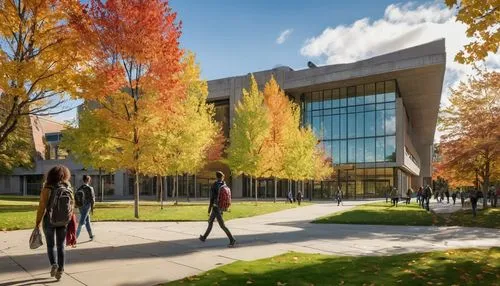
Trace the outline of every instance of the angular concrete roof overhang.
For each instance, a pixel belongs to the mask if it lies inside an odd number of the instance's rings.
[[[271,74],[275,74],[282,88],[292,95],[296,95],[306,92],[322,89],[349,86],[383,80],[396,79],[409,117],[412,122],[415,144],[432,144],[433,142],[440,102],[446,62],[445,43],[444,38],[425,44],[374,57],[369,59],[347,64],[330,65],[295,71],[286,67],[255,73],[257,79],[262,78],[268,78]],[[227,98],[233,94],[235,80],[243,81],[248,76],[240,76],[209,81],[209,99]]]

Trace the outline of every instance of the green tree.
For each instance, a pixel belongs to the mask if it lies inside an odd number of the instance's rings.
[[[262,94],[259,90],[255,78],[251,74],[249,90],[243,89],[243,97],[241,101],[237,103],[233,124],[230,133],[230,144],[228,148],[228,164],[232,172],[239,175],[244,174],[257,178],[261,177],[265,174],[263,150],[265,141],[269,134],[271,125],[268,110],[264,103],[264,98]],[[257,191],[255,194],[257,200]]]

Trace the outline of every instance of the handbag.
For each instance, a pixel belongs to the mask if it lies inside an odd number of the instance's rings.
[[[39,228],[35,228],[32,233],[30,237],[29,242],[30,249],[36,249],[43,245],[42,238],[42,236]]]

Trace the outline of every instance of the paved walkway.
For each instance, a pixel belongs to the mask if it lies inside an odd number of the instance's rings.
[[[500,246],[500,230],[475,228],[445,227],[424,227],[312,224],[308,222],[315,218],[339,210],[345,210],[364,202],[345,202],[343,206],[338,207],[334,204],[320,204],[249,218],[232,220],[227,224],[239,242],[238,248],[226,249],[227,239],[216,224],[211,237],[204,243],[198,241],[198,235],[205,230],[206,222],[187,222],[183,223],[165,222],[152,223],[144,222],[137,223],[127,222],[117,223],[107,222],[94,224],[96,240],[92,242],[83,241],[74,249],[68,249],[66,272],[59,285],[153,285],[186,277],[238,260],[252,260],[276,255],[289,251],[346,255],[384,255],[420,251],[427,251],[451,248]],[[48,277],[48,264],[44,246],[38,250],[29,250],[28,245],[29,230],[0,233],[0,285],[49,285],[55,281]]]
[[[438,214],[449,214],[462,210],[471,210],[470,200],[466,198],[466,206],[462,207],[460,198],[459,200],[458,198],[454,206],[451,197],[449,203],[447,203],[446,197],[442,202],[438,202],[434,199],[430,200],[429,208],[434,212]],[[482,199],[480,199],[477,205],[477,209],[478,211],[483,209],[483,203]]]

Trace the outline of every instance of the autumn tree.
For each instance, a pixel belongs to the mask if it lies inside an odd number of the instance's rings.
[[[286,96],[284,92],[279,86],[273,75],[270,80],[265,85],[263,92],[264,102],[268,112],[270,121],[270,128],[269,133],[264,141],[263,152],[263,167],[265,171],[265,176],[274,178],[274,200],[276,203],[277,191],[277,178],[285,178],[290,179],[285,172],[284,158],[287,151],[286,141],[290,139],[294,131],[300,129],[294,120],[294,110],[297,110],[297,106],[292,103]]]
[[[51,115],[67,111],[68,107],[65,98],[70,95],[75,95],[78,89],[75,79],[78,72],[78,66],[85,57],[86,53],[77,48],[79,44],[78,38],[68,24],[70,12],[79,2],[75,0],[5,0],[0,2],[0,157],[9,157],[2,168],[10,168],[23,165],[31,161],[16,150],[12,150],[12,146],[24,147],[32,135],[27,135],[25,130],[29,124],[29,116]]]
[[[8,174],[12,172],[14,168],[18,167],[27,168],[31,168],[33,165],[33,157],[34,143],[33,143],[31,126],[29,117],[24,116],[20,118],[16,128],[7,138],[4,143],[5,144],[0,145],[0,174]]]
[[[116,159],[118,165],[114,167],[130,170],[134,177],[134,190],[135,218],[139,217],[139,174],[147,172],[154,159],[142,153],[156,143],[152,135],[161,122],[166,122],[174,107],[183,97],[182,84],[179,77],[182,67],[180,60],[182,52],[179,47],[180,25],[176,23],[176,13],[172,12],[166,0],[133,0],[129,1],[113,0],[102,1],[98,0],[91,0],[81,13],[75,15],[71,22],[79,32],[82,45],[89,49],[93,58],[81,67],[83,96],[87,101],[95,104],[95,109],[90,114],[107,123],[110,131],[108,137],[119,152]]]
[[[466,180],[472,183],[477,176],[482,185],[483,193],[486,194],[492,178],[498,181],[500,174],[500,127],[500,73],[480,71],[478,75],[470,78],[465,82],[461,82],[457,88],[452,90],[451,96],[449,97],[450,105],[441,111],[439,123],[439,130],[444,133],[441,137],[440,148],[440,161],[437,166],[441,176],[448,181]]]
[[[456,61],[468,64],[485,59],[489,53],[496,54],[498,51],[500,43],[500,32],[499,28],[500,18],[500,1],[496,0],[445,0],[447,6],[450,8],[456,7],[457,11],[456,20],[468,26],[466,32],[468,38],[473,38],[473,41],[464,46],[463,50],[458,52],[455,58]]]
[[[263,153],[264,143],[269,134],[271,125],[269,115],[266,107],[264,103],[263,93],[259,91],[257,83],[253,75],[251,74],[249,90],[243,89],[243,96],[241,101],[237,103],[233,124],[230,133],[230,144],[228,148],[228,164],[232,172],[239,175],[244,174],[257,178],[262,177],[265,173],[263,163],[264,158]],[[257,192],[255,192],[256,199],[257,201]]]

